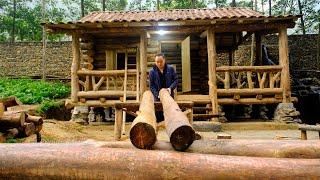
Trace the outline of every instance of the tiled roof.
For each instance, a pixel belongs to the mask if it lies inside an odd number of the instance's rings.
[[[98,12],[93,12],[79,20],[78,23],[82,23],[91,22],[91,23],[98,22],[135,22],[158,21],[167,21],[190,20],[204,20],[219,19],[242,18],[261,18],[265,16],[258,12],[252,10],[248,8],[219,8],[217,9],[178,9],[174,10],[154,11],[134,11],[118,12],[114,11]]]

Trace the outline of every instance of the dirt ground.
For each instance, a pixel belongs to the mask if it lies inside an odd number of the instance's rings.
[[[89,139],[101,141],[114,141],[113,130],[113,124],[111,121],[109,124],[99,125],[81,125],[74,122],[66,121],[59,121],[50,119],[46,119],[41,132],[42,138],[42,142],[56,143],[67,142],[75,142],[84,141]],[[300,132],[297,128],[297,125],[289,125],[271,122],[236,122],[234,123],[223,123],[221,126],[223,133],[231,134],[232,139],[300,139]],[[217,135],[222,132],[198,132],[202,137],[204,139],[216,139]],[[158,133],[158,140],[170,141],[163,127],[161,127]],[[308,131],[308,139],[319,139],[319,135],[318,132]],[[127,122],[126,127],[126,135],[122,135],[121,141],[129,141],[128,136],[128,131],[131,124]],[[22,142],[36,142],[36,135],[27,138]]]

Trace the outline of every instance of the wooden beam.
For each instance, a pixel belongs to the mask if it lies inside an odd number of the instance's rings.
[[[78,34],[74,33],[72,36],[72,47],[73,59],[71,67],[71,98],[72,102],[78,102],[78,99],[77,94],[79,90],[79,78],[77,74],[78,69],[79,71],[80,65],[80,49],[79,38]]]
[[[285,158],[274,158],[235,156],[183,153],[179,152],[159,151],[151,151],[132,149],[107,148],[93,142],[88,142],[84,143],[66,143],[62,144],[58,143],[54,144],[44,143],[28,143],[0,144],[0,156],[1,168],[0,179],[6,179],[19,176],[22,179],[40,179],[44,177],[49,177],[53,179],[112,179],[116,177],[120,179],[170,179],[179,177],[181,179],[262,179],[266,178],[275,179],[319,179],[320,175],[320,162],[319,158],[307,159]],[[278,147],[275,145],[262,147]],[[256,145],[259,143],[250,143],[250,145]],[[235,145],[235,149],[241,145]]]
[[[146,32],[142,32],[140,36],[140,70],[141,74],[140,79],[140,93],[143,94],[147,89],[147,51]]]
[[[279,63],[281,67],[282,65],[281,80],[281,88],[283,88],[283,103],[287,103],[291,102],[291,96],[290,81],[289,62],[288,44],[287,29],[286,27],[282,26],[279,29]]]
[[[89,75],[90,76],[100,77],[115,76],[123,75],[125,74],[125,70],[103,70],[105,71],[101,70],[78,70],[77,73],[78,75],[83,76]],[[128,75],[134,75],[136,74],[136,70],[134,69],[130,69],[127,71]]]
[[[282,66],[280,65],[274,65],[270,66],[221,66],[216,68],[216,72],[234,71],[240,72],[241,71],[253,71],[257,72],[274,71],[278,71],[282,70]]]
[[[190,153],[209,154],[224,155],[235,156],[258,157],[283,158],[311,159],[315,159],[320,158],[320,141],[318,140],[300,141],[302,140],[269,140],[265,139],[261,140],[257,139],[246,139],[220,140],[216,139],[208,140],[197,140],[185,151]],[[122,141],[120,142],[102,142],[101,146],[105,148],[113,148],[132,149],[136,149],[130,142],[126,141]],[[169,142],[161,141],[157,141],[154,146],[153,150],[164,151],[172,151],[174,150]]]
[[[207,41],[208,61],[208,69],[209,83],[208,81],[209,87],[209,94],[211,101],[213,114],[218,114],[218,105],[217,94],[216,75],[216,65],[217,57],[216,50],[215,37],[215,33],[213,28],[209,28],[208,30],[207,37]]]
[[[157,139],[157,125],[154,106],[154,99],[153,95],[151,91],[146,91],[143,95],[141,101],[139,109],[138,115],[134,120],[132,123],[130,131],[130,140],[132,144],[136,147],[140,149],[151,149],[155,143]]]
[[[256,95],[260,94],[267,95],[281,94],[283,92],[282,88],[274,88],[256,89],[251,89],[245,88],[247,89],[219,89],[217,90],[218,96],[231,96],[236,94],[237,95]]]
[[[78,97],[81,98],[97,98],[101,97],[114,98],[118,98],[123,96],[124,95],[124,91],[118,90],[120,91],[112,90],[101,90],[99,91],[79,91],[77,94]],[[127,97],[134,97],[136,96],[136,92],[134,91],[127,91],[126,93]]]
[[[163,89],[159,91],[160,100],[162,102],[165,122],[165,125],[167,133],[170,139],[170,142],[175,150],[180,151],[184,151],[192,144],[195,139],[195,132],[190,123],[187,117],[181,110],[178,105],[170,95],[168,91],[166,89]]]
[[[200,38],[206,38],[207,36],[208,31],[207,30],[203,31],[200,35]]]

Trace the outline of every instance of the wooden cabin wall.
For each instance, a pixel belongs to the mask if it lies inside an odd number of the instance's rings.
[[[139,43],[139,37],[116,37],[118,38],[110,37],[95,37],[94,40],[94,48],[95,52],[93,66],[94,64],[94,70],[106,70],[106,51],[109,50],[113,49],[116,50],[121,48],[122,47],[129,45],[129,46],[133,46],[133,44],[135,44]]]
[[[148,72],[151,68],[154,63],[154,59],[156,54],[161,52],[165,54],[168,63],[176,67],[176,70],[179,78],[178,91],[182,91],[182,76],[181,43],[168,43],[168,41],[181,41],[188,37],[188,35],[152,35],[148,40],[147,48],[148,66]],[[206,77],[207,79],[207,71],[206,69],[206,74],[202,75],[202,65],[207,69],[207,66],[203,63],[200,62],[199,48],[200,38],[196,35],[190,35],[190,50],[191,72],[191,78],[192,88],[190,93],[200,93],[202,90],[202,86],[201,79],[204,79],[205,82],[207,82]],[[165,45],[161,48],[161,42],[164,42]]]

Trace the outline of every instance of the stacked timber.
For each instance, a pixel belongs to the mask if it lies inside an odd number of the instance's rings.
[[[86,69],[91,70],[93,69],[94,53],[93,39],[90,37],[84,37],[79,41],[81,41],[80,46],[81,52],[82,64],[83,62],[82,67]]]
[[[13,105],[14,105],[18,104],[13,102],[18,99],[16,98],[8,98],[4,99],[0,99],[0,142],[5,142],[7,138],[23,137],[27,137],[31,135],[36,134],[37,136],[37,141],[40,141],[40,132],[42,128],[43,121],[42,117],[29,115],[24,111],[6,111],[7,108]]]

